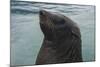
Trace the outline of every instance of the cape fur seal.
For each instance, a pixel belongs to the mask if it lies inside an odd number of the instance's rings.
[[[39,15],[40,13],[39,17],[40,15],[40,26],[42,31],[44,35],[44,38],[43,43],[41,47],[38,55],[36,61],[36,65],[45,64],[49,64],[64,63],[78,62],[82,62],[82,57],[81,42],[81,37],[80,30],[76,23],[75,24],[72,20],[65,16],[61,14],[55,13],[48,11],[44,10],[40,10]]]

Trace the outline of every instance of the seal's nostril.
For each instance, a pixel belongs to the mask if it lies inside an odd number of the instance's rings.
[[[43,15],[44,14],[43,11],[40,11],[40,15]]]

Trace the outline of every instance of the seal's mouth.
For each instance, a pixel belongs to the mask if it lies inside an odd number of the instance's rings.
[[[40,10],[40,15],[42,16],[46,14],[48,12],[44,10]]]
[[[50,40],[53,38],[53,34],[52,34],[54,31],[54,25],[52,21],[50,16],[52,16],[51,12],[43,10],[40,10],[39,15],[40,21],[40,25],[41,29],[45,36],[47,36],[47,39]],[[49,36],[51,37],[48,37]]]
[[[47,14],[46,16],[47,12],[44,10],[40,10],[39,14],[40,18],[40,23],[44,24],[45,23],[47,19]]]
[[[53,14],[51,12],[44,10],[40,10],[39,14],[40,18],[40,24],[43,24],[45,27],[50,28],[54,28],[53,18]]]
[[[41,22],[39,23],[48,22],[46,21],[50,19],[49,15],[50,17],[50,12],[49,12],[45,10],[40,10],[39,14],[40,16],[40,20]]]

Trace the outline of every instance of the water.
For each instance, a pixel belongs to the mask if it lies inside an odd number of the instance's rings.
[[[65,4],[67,5],[53,4],[40,3],[32,2],[25,2],[13,1],[15,2],[11,2],[11,65],[33,65],[35,62],[37,55],[38,52],[43,40],[43,33],[41,31],[39,24],[39,14],[38,14],[40,9],[47,9],[53,12],[59,12],[69,17],[79,25],[81,31],[82,37],[82,52],[83,60],[86,61],[91,61],[95,60],[95,29],[95,6],[91,6],[87,5],[88,6],[83,5],[79,5]]]

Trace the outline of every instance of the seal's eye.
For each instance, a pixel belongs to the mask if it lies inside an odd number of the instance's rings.
[[[65,22],[64,18],[63,20],[62,18],[59,22],[59,23],[64,24]]]
[[[60,25],[65,23],[65,20],[63,19],[58,19],[60,20],[56,19],[58,20],[53,20],[54,22],[54,24]]]

